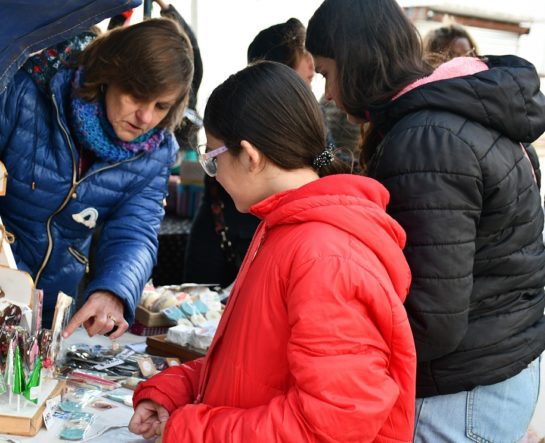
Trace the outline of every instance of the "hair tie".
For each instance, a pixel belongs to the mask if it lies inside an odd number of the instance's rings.
[[[326,146],[324,150],[314,158],[312,165],[317,170],[325,166],[329,166],[332,162],[334,158],[333,150],[334,146],[330,144],[330,145]]]

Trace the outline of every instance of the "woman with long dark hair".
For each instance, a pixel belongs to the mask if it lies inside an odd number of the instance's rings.
[[[407,232],[406,256],[414,276],[406,304],[416,345],[418,361],[415,442],[489,441],[516,442],[524,435],[534,410],[539,389],[539,356],[545,348],[545,252],[541,237],[543,218],[539,192],[529,160],[519,142],[533,142],[545,129],[545,98],[539,91],[539,78],[531,63],[514,56],[476,58],[459,56],[433,70],[422,58],[422,48],[417,32],[395,0],[324,0],[308,24],[306,46],[315,58],[316,70],[326,78],[326,94],[354,121],[369,122],[370,130],[364,142],[362,161],[368,175],[380,181],[391,193],[387,211]]]

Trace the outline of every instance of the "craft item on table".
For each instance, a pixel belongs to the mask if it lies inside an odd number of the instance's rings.
[[[132,349],[128,347],[124,347],[126,348],[120,351],[120,352],[116,354],[116,358],[119,358],[125,360],[134,355],[136,352]]]
[[[131,359],[135,352],[128,348],[120,352],[113,353],[113,349],[91,349],[83,345],[72,345],[66,353],[64,368],[71,368],[75,370],[94,370],[90,373],[105,375],[112,377],[130,376],[137,375],[139,371],[135,361]]]
[[[17,399],[17,412],[20,408],[20,394],[24,393],[25,387],[24,373],[23,366],[19,346],[16,346],[14,355],[13,382],[12,390],[14,394],[18,394]]]
[[[44,368],[48,368],[52,365],[51,360],[52,354],[51,356],[52,342],[52,334],[51,330],[47,329],[42,329],[38,331],[38,337],[37,337],[39,348],[39,353],[42,359],[42,363]]]
[[[161,313],[174,322],[178,322],[180,319],[185,318],[185,314],[176,306],[171,306],[171,307],[161,310]]]
[[[0,369],[0,396],[7,392],[7,387],[5,383],[4,377],[2,372]]]
[[[158,312],[169,307],[178,305],[179,303],[177,298],[175,294],[171,292],[166,291],[154,302],[151,308],[152,312]]]
[[[221,318],[221,313],[217,311],[209,311],[205,316],[208,322],[218,325]]]
[[[89,429],[94,419],[94,414],[90,413],[82,412],[72,412],[69,419],[65,424],[59,436],[61,439],[70,440],[82,440]]]
[[[184,317],[178,320],[177,324],[185,326],[191,329],[195,327],[194,326],[192,322],[186,317],[184,315]],[[168,334],[168,329],[167,332]]]
[[[207,306],[209,311],[221,312],[223,310],[223,306],[221,302],[221,298],[219,293],[212,290],[203,291],[198,294],[198,299]]]
[[[158,372],[157,368],[151,357],[147,356],[146,357],[142,357],[137,360],[138,365],[140,369],[140,371],[143,377],[147,378],[153,375]]]
[[[151,292],[145,292],[142,296],[140,303],[143,306],[147,309],[151,311],[154,304],[161,295],[161,294],[155,291]]]
[[[183,325],[178,325],[170,328],[167,333],[165,340],[172,343],[182,346],[190,346],[197,349],[207,350],[210,345],[217,329],[217,324],[204,323],[202,327],[198,327]]]
[[[23,311],[22,307],[14,303],[9,302],[8,300],[2,299],[0,302],[0,326],[7,328],[18,326],[20,325],[23,315]]]
[[[35,289],[33,292],[31,305],[32,307],[32,313],[31,328],[30,330],[32,334],[36,334],[41,328],[42,321],[43,299],[43,290],[39,289]]]
[[[197,309],[199,313],[204,315],[205,314],[209,311],[209,309],[207,305],[199,299],[197,299],[193,301],[193,306]]]
[[[208,349],[212,342],[215,333],[217,329],[217,325],[207,325],[207,326],[196,328],[190,338],[190,345],[198,349]]]
[[[109,359],[94,365],[93,368],[94,369],[98,371],[111,368],[117,366],[123,365],[126,362],[122,359],[118,358],[113,358]]]
[[[12,389],[13,385],[14,373],[14,355],[15,337],[11,336],[8,342],[8,347],[6,357],[6,362],[4,375],[5,377],[5,384],[7,385],[9,393],[9,405],[12,401],[12,394],[13,390]]]
[[[116,406],[109,402],[100,399],[93,401],[90,405],[91,408],[102,411],[102,410],[106,410],[115,408]]]
[[[68,383],[73,386],[78,386],[89,389],[92,388],[104,390],[111,390],[115,389],[119,387],[119,383],[113,380],[108,379],[104,376],[96,372],[93,372],[81,370],[76,370],[69,374],[67,379]]]
[[[31,374],[23,392],[25,398],[35,404],[37,404],[38,398],[40,391],[40,383],[42,363],[41,357],[38,356]]]
[[[207,320],[202,314],[197,306],[192,302],[184,302],[180,307],[181,311],[186,315],[194,326],[201,326],[205,324]],[[201,306],[206,309],[207,309],[203,303],[201,303]]]
[[[181,346],[185,346],[189,344],[191,335],[194,328],[193,325],[188,326],[184,324],[179,324],[179,325],[169,328],[165,340],[169,342],[174,343]]]
[[[24,339],[21,345],[22,345],[23,352],[22,356],[24,365],[27,373],[31,372],[35,366],[36,360],[39,355],[39,351],[38,340],[37,336],[29,333],[25,330]]]
[[[48,369],[52,375],[57,358],[60,356],[61,343],[62,339],[62,331],[68,322],[68,317],[73,299],[61,291],[58,295],[55,308],[51,331],[51,336],[50,361],[48,362],[44,359],[44,368]],[[48,363],[52,365],[50,367]]]
[[[62,396],[61,401],[58,406],[63,412],[80,412],[90,403],[102,395],[101,389],[85,388],[74,385],[69,382]]]
[[[200,313],[196,313],[196,314],[190,316],[190,320],[193,325],[197,327],[203,327],[207,322],[206,318],[201,314]]]
[[[171,357],[167,357],[166,359],[168,367],[177,366],[181,365],[181,362],[179,358]]]
[[[111,400],[121,403],[126,404],[124,405],[133,407],[132,398],[134,393],[132,390],[125,388],[119,388],[106,394],[105,397]]]
[[[129,389],[133,391],[135,390],[139,383],[140,383],[146,380],[145,379],[137,377],[129,377],[127,378],[121,382],[122,387]]]

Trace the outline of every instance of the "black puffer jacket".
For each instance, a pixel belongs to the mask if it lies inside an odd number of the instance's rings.
[[[469,390],[478,385],[492,384],[516,375],[545,349],[545,294],[545,252],[542,241],[543,217],[538,188],[532,175],[530,162],[518,142],[533,142],[545,129],[545,98],[539,91],[539,79],[532,64],[513,56],[486,58],[489,69],[475,74],[425,84],[384,105],[370,110],[371,119],[384,137],[368,166],[369,174],[385,185],[392,195],[387,211],[406,229],[408,241],[405,251],[414,278],[406,304],[416,344],[418,359],[417,396],[422,397]]]

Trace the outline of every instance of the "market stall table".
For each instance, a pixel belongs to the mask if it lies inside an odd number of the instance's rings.
[[[94,443],[110,443],[114,438],[117,443],[143,443],[147,441],[129,432],[127,427],[133,412],[132,408],[116,402],[110,402],[116,407],[102,411],[92,411],[96,416],[93,426],[86,435],[85,439],[80,441],[90,441]],[[0,434],[0,443],[5,442],[64,443],[68,440],[59,439],[60,428],[47,430],[44,426],[34,437],[25,437],[14,435],[8,435]],[[84,329],[80,328],[70,337],[64,341],[63,348],[66,349],[72,345],[79,344],[111,346],[111,342],[107,337],[101,336],[89,337]],[[122,346],[130,344],[145,344],[146,337],[126,333],[116,340]]]

